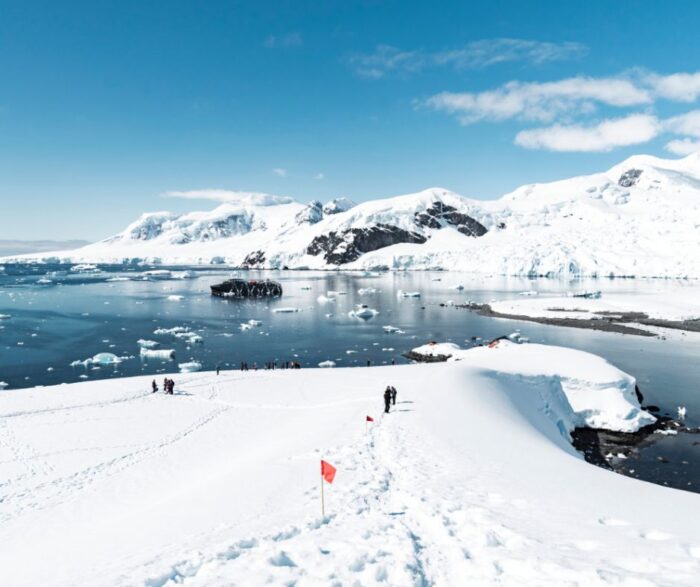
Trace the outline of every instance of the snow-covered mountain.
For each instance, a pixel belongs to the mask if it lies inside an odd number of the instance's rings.
[[[511,275],[577,275],[657,277],[700,277],[700,153],[676,161],[646,156],[634,156],[605,172],[550,183],[525,185],[495,201],[472,200],[438,187],[417,193],[356,204],[342,197],[325,204],[315,201],[305,205],[287,199],[266,198],[223,204],[211,211],[177,215],[166,212],[145,214],[120,234],[77,250],[35,255],[31,259],[115,263],[143,261],[176,264],[224,263],[255,268],[444,269]]]

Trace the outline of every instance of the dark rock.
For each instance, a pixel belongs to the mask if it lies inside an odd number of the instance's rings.
[[[618,185],[626,188],[631,187],[637,183],[639,179],[643,172],[643,170],[635,169],[629,169],[623,173],[620,177],[618,181]]]
[[[265,251],[260,250],[249,253],[242,263],[242,267],[247,268],[254,267],[258,267],[264,264],[265,260]]]
[[[415,221],[417,225],[434,229],[439,229],[449,226],[456,227],[459,232],[468,236],[479,237],[487,233],[487,229],[483,225],[473,218],[458,211],[455,207],[447,205],[439,200],[423,212],[416,213],[415,217]]]
[[[422,244],[426,242],[427,238],[416,232],[411,232],[392,225],[381,223],[368,228],[351,228],[340,231],[333,231],[328,234],[316,236],[306,250],[307,254],[314,255],[323,254],[326,262],[336,265],[352,262],[365,253],[400,243],[411,243]]]

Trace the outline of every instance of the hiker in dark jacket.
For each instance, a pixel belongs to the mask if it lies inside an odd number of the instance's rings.
[[[158,387],[156,382],[155,379],[152,382],[152,393],[156,393],[158,391]]]
[[[394,405],[396,404],[397,392],[396,388],[392,385],[393,386],[390,386],[391,393],[392,405]]]
[[[389,413],[390,409],[391,401],[391,390],[389,386],[388,385],[384,393],[385,413]]]

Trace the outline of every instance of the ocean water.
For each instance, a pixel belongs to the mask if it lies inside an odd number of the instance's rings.
[[[443,304],[511,298],[522,291],[565,292],[587,289],[644,293],[649,288],[667,288],[670,296],[676,287],[688,287],[688,283],[633,280],[568,281],[477,276],[442,272],[391,273],[371,275],[345,272],[257,271],[237,272],[240,277],[279,280],[285,290],[281,300],[227,300],[210,296],[209,286],[233,275],[231,270],[217,267],[189,268],[189,276],[179,279],[147,272],[164,267],[100,266],[99,271],[77,272],[64,265],[6,265],[0,273],[0,315],[10,316],[0,320],[0,380],[15,388],[136,375],[178,372],[178,364],[198,361],[204,370],[238,368],[243,361],[263,367],[266,362],[298,361],[304,367],[315,367],[322,361],[333,361],[339,366],[365,366],[407,362],[402,353],[430,340],[451,341],[466,347],[518,330],[532,341],[568,346],[597,353],[636,377],[647,403],[658,405],[663,413],[675,414],[677,405],[687,405],[689,426],[700,426],[700,346],[683,340],[665,340],[488,318]],[[676,486],[700,487],[700,447],[668,437],[654,444],[654,454],[667,453],[671,462],[647,478],[654,481],[673,467],[673,455],[682,444],[681,480]],[[140,358],[138,339],[157,340],[160,349],[175,350],[173,361]],[[124,358],[117,365],[70,365],[82,361],[104,351]],[[154,331],[182,326],[202,338],[201,344]],[[367,321],[348,315],[360,303],[378,312]],[[398,291],[420,292],[420,297],[398,297]],[[318,299],[332,291],[335,302],[320,303]],[[401,333],[385,333],[383,326],[397,327]],[[261,325],[242,328],[249,320],[259,321]],[[295,312],[274,312],[282,308],[295,308]]]

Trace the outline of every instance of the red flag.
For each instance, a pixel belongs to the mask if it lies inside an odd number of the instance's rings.
[[[326,461],[322,460],[321,463],[321,474],[324,480],[329,483],[333,482],[336,472],[336,468]]]
[[[374,422],[374,419],[370,416],[366,416],[366,421],[369,422]]]

